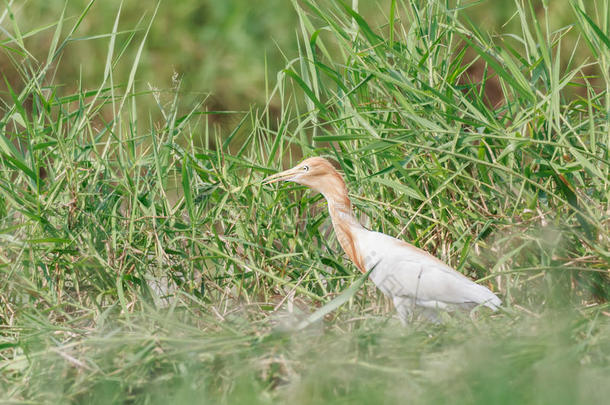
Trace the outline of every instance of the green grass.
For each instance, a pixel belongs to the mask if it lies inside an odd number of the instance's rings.
[[[47,31],[25,31],[10,13],[4,14],[1,53],[19,73],[19,80],[7,80],[0,118],[0,325],[0,399],[13,403],[195,403],[399,403],[603,403],[610,393],[609,262],[610,119],[610,2],[571,2],[570,27],[553,27],[543,3],[514,2],[511,14],[520,31],[492,36],[461,13],[482,11],[461,9],[453,2],[422,1],[390,2],[384,24],[373,24],[343,3],[296,2],[298,46],[283,70],[266,74],[265,102],[246,113],[209,111],[204,98],[185,110],[184,85],[178,77],[169,91],[158,91],[137,78],[156,13],[153,8],[136,31],[123,30],[118,6],[103,38],[75,36],[90,16],[88,8],[74,18],[60,13]],[[497,291],[505,303],[502,313],[457,314],[439,325],[415,322],[403,329],[389,302],[368,282],[344,305],[302,331],[294,330],[298,323],[360,279],[334,239],[323,199],[300,186],[262,187],[261,178],[312,154],[332,157],[343,170],[358,215],[368,227],[408,240]],[[54,79],[75,39],[106,42],[99,88],[65,87]],[[45,57],[34,57],[27,47],[32,37],[53,31]],[[220,114],[229,114],[237,124],[227,132],[214,124]],[[82,60],[83,69],[97,61]]]

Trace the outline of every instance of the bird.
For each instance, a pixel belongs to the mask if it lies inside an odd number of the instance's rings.
[[[502,302],[494,293],[484,286],[476,283],[429,253],[404,241],[382,233],[366,229],[355,217],[345,181],[342,176],[326,158],[316,156],[308,158],[290,169],[271,175],[263,180],[263,184],[270,184],[282,181],[292,182],[306,186],[322,194],[326,200],[333,227],[340,245],[348,257],[361,272],[366,274],[370,271],[369,278],[381,292],[391,299],[402,323],[406,325],[417,316],[421,316],[426,320],[436,323],[440,322],[440,313],[483,306],[495,311],[501,307]]]

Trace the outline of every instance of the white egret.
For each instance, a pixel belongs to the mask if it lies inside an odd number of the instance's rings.
[[[322,194],[327,201],[330,217],[339,242],[345,252],[359,270],[365,273],[373,267],[370,278],[381,291],[391,299],[402,321],[406,323],[416,307],[422,309],[422,314],[432,320],[437,320],[438,310],[452,310],[458,308],[472,308],[479,305],[483,305],[495,311],[501,304],[500,299],[487,288],[474,282],[427,252],[396,238],[364,228],[354,216],[346,185],[342,177],[328,160],[320,157],[313,157],[305,160],[293,168],[273,175],[264,180],[265,185],[280,181],[289,181],[304,185]]]

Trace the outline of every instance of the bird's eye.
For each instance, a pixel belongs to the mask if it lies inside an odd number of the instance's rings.
[[[310,171],[309,170],[309,166],[307,165],[305,165],[301,168],[306,172]]]

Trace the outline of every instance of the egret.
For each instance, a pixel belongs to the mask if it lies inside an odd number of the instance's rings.
[[[438,321],[439,310],[450,311],[461,308],[468,309],[483,305],[494,311],[501,305],[501,300],[485,286],[477,284],[432,255],[410,244],[382,233],[369,230],[362,226],[354,215],[345,182],[340,174],[327,159],[319,157],[311,157],[292,168],[268,177],[262,181],[265,185],[281,181],[289,181],[304,185],[320,193],[325,197],[335,233],[340,244],[347,255],[360,271],[365,273],[372,269],[369,277],[380,290],[391,299],[402,322],[406,324],[416,312],[433,321]]]

